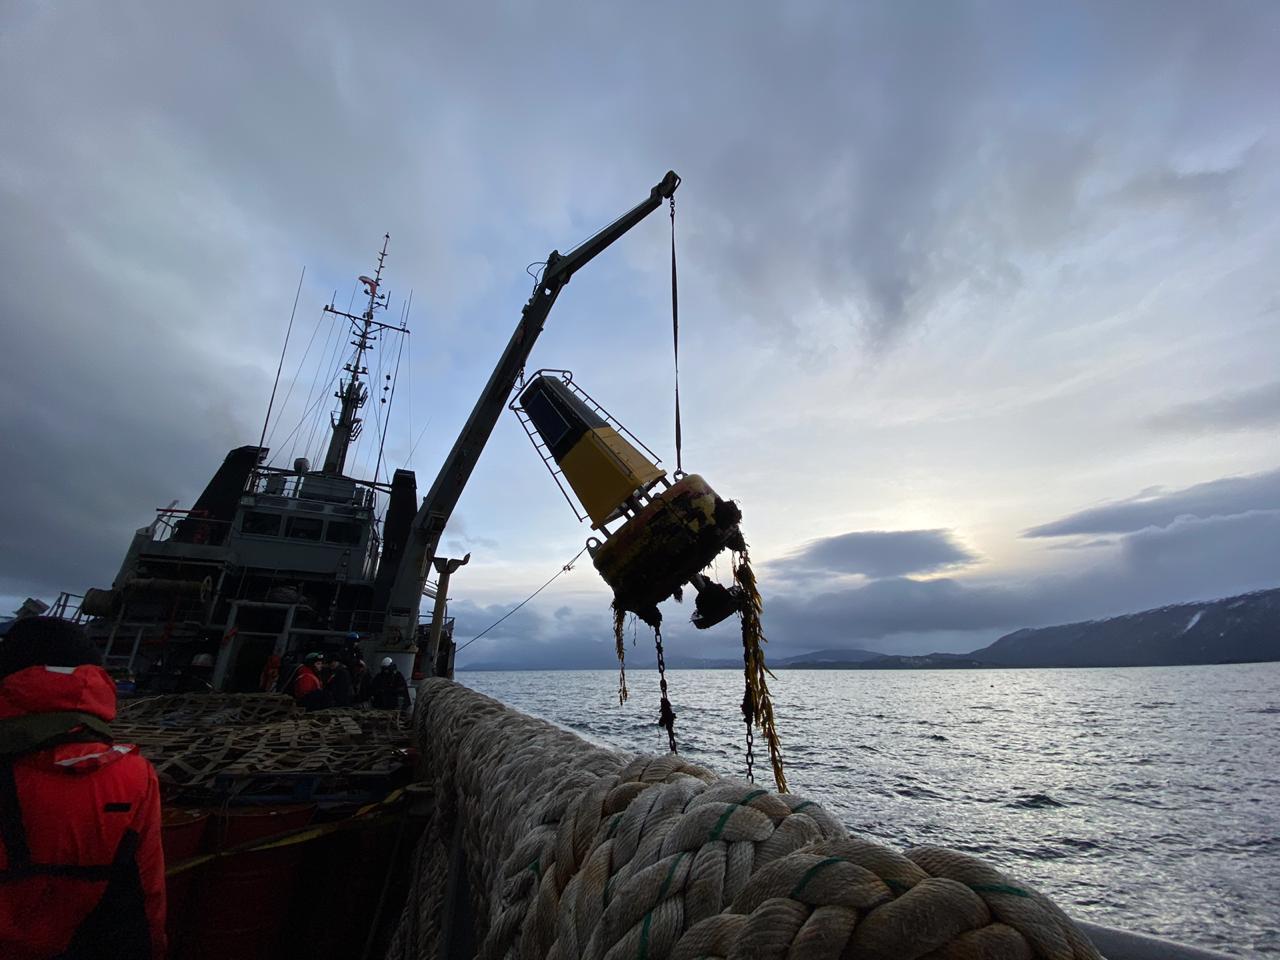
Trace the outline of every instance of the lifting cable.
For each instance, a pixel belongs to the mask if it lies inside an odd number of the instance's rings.
[[[675,225],[675,204],[674,195],[669,198],[671,229],[671,287],[675,393],[675,440],[676,462],[676,480],[683,476],[681,455],[682,445],[679,382],[679,341],[678,318],[678,294]]]
[[[745,684],[742,711],[746,727],[746,758],[748,779],[754,782],[754,727],[759,726],[767,742],[776,785],[780,793],[787,793],[780,741],[776,730],[771,695],[767,685],[767,677],[772,676],[765,663],[763,648],[765,640],[760,620],[763,605],[744,542],[733,564],[734,578],[743,598],[739,611],[742,626]],[[675,224],[675,201],[673,195],[669,200],[671,227],[671,287],[674,371],[676,479],[682,478],[682,435],[679,386],[679,350],[678,295]],[[667,730],[671,753],[678,752],[674,729],[675,715],[668,700],[663,646],[660,630],[655,626],[655,633],[661,694],[660,725]],[[615,637],[620,665],[619,704],[627,700],[627,690],[623,671],[622,610],[615,605]]]
[[[300,276],[281,354],[259,442],[259,459],[264,445],[271,414],[277,392],[279,381],[291,334],[306,268],[304,263]]]
[[[514,607],[492,624],[463,644],[455,649],[455,654],[481,638],[508,618],[537,596],[561,575],[572,570],[576,562],[588,549],[585,545],[570,561],[562,566],[556,573],[529,596]]]

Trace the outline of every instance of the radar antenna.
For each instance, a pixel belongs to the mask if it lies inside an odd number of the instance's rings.
[[[361,275],[358,279],[366,288],[369,303],[361,316],[337,310],[332,304],[324,306],[325,311],[346,319],[351,323],[351,344],[355,349],[352,360],[343,366],[348,376],[340,381],[334,396],[341,401],[340,411],[331,418],[332,433],[322,468],[325,475],[342,475],[351,443],[359,437],[363,426],[359,412],[368,399],[368,389],[362,377],[367,377],[369,371],[365,363],[365,355],[373,349],[378,337],[375,330],[399,329],[374,319],[375,311],[387,309],[388,294],[380,291],[381,279],[390,235],[385,233],[383,247],[378,255],[377,266],[373,277]]]

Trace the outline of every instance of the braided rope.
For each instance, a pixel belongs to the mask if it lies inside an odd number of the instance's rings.
[[[449,681],[429,679],[420,690],[415,721],[426,771],[434,786],[438,808],[419,849],[414,885],[388,956],[394,960],[442,956],[440,911],[447,878],[447,846],[459,835],[465,853],[481,960],[570,960],[646,960],[759,957],[851,957],[890,960],[1092,960],[1100,955],[1068,917],[1044,896],[968,855],[932,846],[900,852],[851,835],[820,805],[791,794],[779,795],[744,781],[720,777],[675,755],[633,757],[599,747]]]

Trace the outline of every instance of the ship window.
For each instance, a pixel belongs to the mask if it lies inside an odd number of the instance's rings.
[[[328,524],[325,533],[325,541],[331,543],[351,544],[357,542],[359,538],[359,529],[355,523],[331,520]]]
[[[257,511],[249,511],[244,514],[241,524],[241,533],[262,536],[278,536],[280,531],[280,522],[281,518],[279,514]]]
[[[315,541],[320,541],[324,522],[317,518],[295,516],[289,518],[286,528],[286,534],[287,538]]]

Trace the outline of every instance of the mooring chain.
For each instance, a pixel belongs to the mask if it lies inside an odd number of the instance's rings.
[[[630,696],[626,683],[625,666],[624,628],[626,611],[615,602],[613,606],[614,620],[615,650],[619,665],[619,676],[618,697],[620,706],[624,704]]]
[[[749,664],[748,660],[747,673],[747,682],[741,707],[746,727],[746,760],[747,778],[750,782],[754,782],[754,774],[753,770],[754,760],[753,748],[754,744],[754,736],[753,729],[756,711],[753,692],[750,683]]]
[[[660,680],[660,691],[661,695],[659,724],[668,732],[669,748],[672,753],[678,753],[677,743],[675,733],[675,726],[676,715],[668,698],[668,687],[665,675],[665,660],[662,639],[660,629],[655,626],[655,637],[657,656],[657,662]]]

